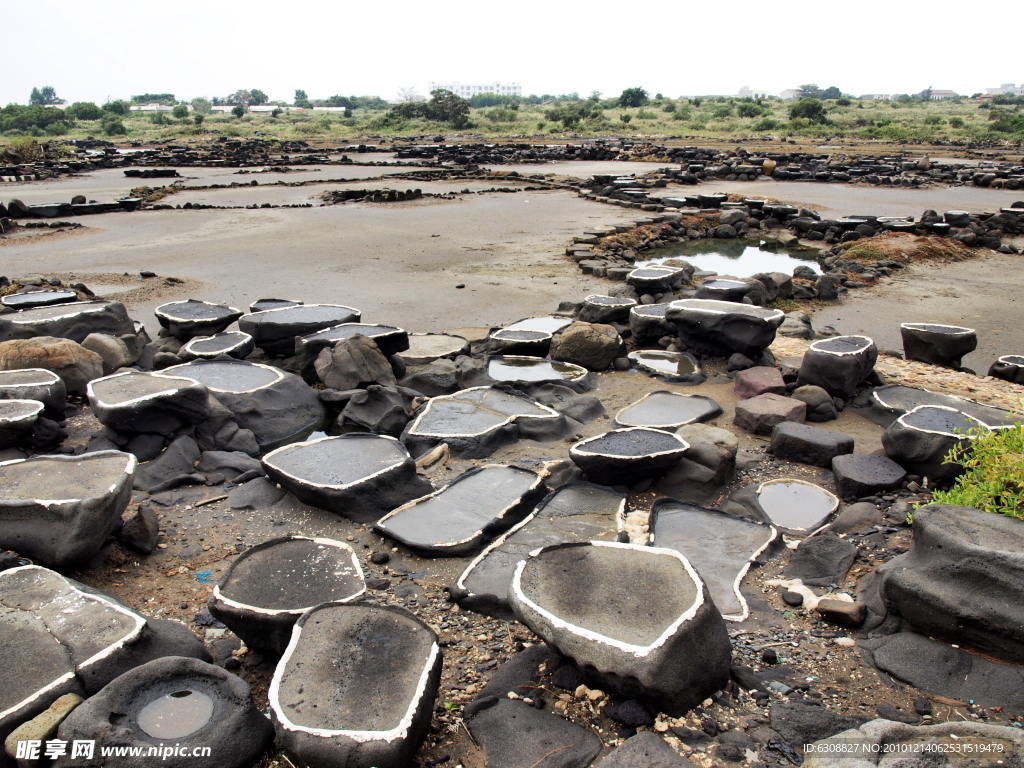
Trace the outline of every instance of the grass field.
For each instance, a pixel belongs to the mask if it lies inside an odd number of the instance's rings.
[[[1017,104],[1000,106],[964,97],[946,101],[867,101],[842,99],[821,101],[825,122],[790,115],[794,103],[771,99],[757,101],[723,98],[686,100],[655,99],[643,107],[626,109],[612,106],[613,101],[558,102],[544,105],[520,104],[514,108],[503,106],[471,110],[468,126],[455,130],[451,125],[422,118],[405,119],[393,110],[356,109],[348,119],[340,113],[312,111],[283,112],[279,114],[207,115],[198,127],[191,116],[180,120],[163,115],[132,113],[119,119],[126,133],[106,136],[102,120],[61,121],[43,130],[9,131],[1,135],[0,144],[11,144],[16,137],[28,134],[58,138],[109,138],[115,141],[200,140],[220,136],[343,142],[442,135],[449,139],[553,141],[605,137],[617,137],[704,143],[744,141],[790,141],[800,144],[838,142],[846,144],[902,143],[960,147],[970,144],[1016,153],[1024,139],[1024,106]]]

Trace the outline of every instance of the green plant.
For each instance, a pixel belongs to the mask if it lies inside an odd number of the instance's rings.
[[[231,112],[236,118],[240,118],[244,116],[247,111],[246,107],[239,104],[234,106],[231,111]]]
[[[620,117],[621,122],[627,124],[631,121],[632,117],[631,115],[627,114],[621,114]]]
[[[648,104],[648,94],[646,90],[641,87],[630,88],[624,89],[618,100],[620,106],[625,108],[632,107],[640,107]]]
[[[932,495],[932,503],[965,506],[1024,520],[1024,425],[1018,422],[1011,427],[991,430],[984,427],[967,434],[973,439],[963,441],[952,448],[946,458],[946,463],[958,463],[966,470],[948,491],[935,491]]]
[[[193,117],[194,124],[198,127],[201,126],[204,121],[205,117],[203,114],[194,114]]]
[[[189,110],[187,106],[182,104],[174,106],[172,113],[173,117],[180,120],[187,118],[189,113]]]
[[[459,707],[453,702],[449,701],[444,703],[444,709],[448,712],[454,712]]]

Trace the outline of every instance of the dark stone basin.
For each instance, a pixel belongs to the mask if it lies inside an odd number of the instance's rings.
[[[205,360],[201,362],[188,363],[170,368],[165,372],[197,380],[213,392],[241,393],[254,391],[272,385],[283,378],[283,372],[265,365],[240,361],[214,360]]]
[[[3,305],[13,309],[25,309],[77,301],[77,292],[68,290],[66,291],[35,291],[4,296],[0,301]]]
[[[665,391],[655,391],[648,394],[635,403],[621,410],[615,417],[615,422],[625,427],[644,427],[673,430],[685,424],[707,421],[723,413],[721,407],[711,398]]]
[[[765,482],[758,488],[757,495],[758,504],[773,522],[780,527],[798,531],[812,531],[823,525],[828,518],[838,507],[838,499],[823,488],[806,482],[797,480],[782,479]]]

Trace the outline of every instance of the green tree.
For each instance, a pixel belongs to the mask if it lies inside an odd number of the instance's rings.
[[[645,106],[648,102],[648,92],[641,87],[634,87],[623,90],[619,98],[619,106],[625,108]]]
[[[827,122],[827,116],[825,107],[820,100],[813,98],[803,98],[789,107],[789,115],[791,119],[802,118],[806,119],[813,123],[823,124]]]
[[[205,115],[199,113],[193,114],[193,119],[194,123],[197,127],[201,126],[205,119]]]
[[[126,116],[129,112],[129,103],[122,100],[117,100],[115,101],[105,103],[102,108],[104,112],[114,115]]]
[[[822,91],[815,83],[810,83],[799,86],[799,90],[802,98],[807,99],[822,99]]]
[[[354,97],[350,98],[339,95],[336,94],[323,101],[323,106],[338,108],[340,107],[351,108],[354,106]]]
[[[63,103],[63,100],[58,97],[53,86],[47,85],[40,88],[33,88],[30,95],[29,104],[40,106],[55,105]]]
[[[294,97],[295,101],[303,101],[308,100],[307,92],[303,89],[295,89],[294,93]]]
[[[450,123],[454,128],[463,128],[468,126],[469,122],[468,118],[470,107],[469,101],[461,98],[449,90],[443,89],[436,89],[431,92],[431,99],[426,106],[426,113],[429,118],[437,121]]]
[[[259,89],[251,89],[249,92],[250,96],[249,105],[264,105],[269,102],[269,98],[266,93]]]
[[[830,86],[822,91],[820,97],[822,99],[838,99],[842,97],[842,92],[837,86]]]
[[[104,118],[102,125],[104,133],[109,136],[120,135],[125,135],[127,131],[121,120],[111,114]]]
[[[187,106],[178,104],[174,107],[172,111],[173,117],[180,120],[187,118],[189,114],[189,110]]]
[[[82,120],[96,120],[101,118],[103,114],[101,109],[95,103],[89,102],[76,102],[69,107],[64,111],[70,116],[75,119]]]
[[[279,108],[281,107],[276,107],[273,111],[272,109],[271,116],[274,118],[276,118],[283,114],[283,109]]]
[[[193,98],[190,103],[193,109],[193,112],[200,115],[208,115],[212,113],[212,103],[208,99],[201,97]]]
[[[247,109],[244,105],[238,104],[233,107],[231,111],[233,115],[237,118],[241,118],[247,113]]]
[[[132,103],[141,105],[153,103],[161,104],[167,106],[174,106],[177,101],[174,94],[166,93],[143,93],[145,94],[133,95],[131,98]]]

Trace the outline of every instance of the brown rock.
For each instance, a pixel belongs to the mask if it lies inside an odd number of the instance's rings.
[[[775,394],[767,393],[737,403],[735,409],[734,425],[758,435],[770,435],[775,425],[785,421],[804,422],[806,414],[806,404],[801,401]]]
[[[786,395],[786,386],[780,371],[774,367],[758,366],[737,372],[734,381],[734,391],[739,398],[745,399],[768,393]]]
[[[380,384],[386,386],[396,385],[397,381],[390,363],[372,339],[361,335],[355,335],[321,351],[315,362],[315,369],[318,377],[329,389],[348,390],[366,387],[371,384]]]
[[[619,355],[622,344],[622,340],[615,328],[610,325],[580,322],[575,322],[553,337],[549,354],[552,359],[580,365],[592,371],[606,371]]]
[[[862,603],[830,599],[824,599],[819,601],[817,608],[819,615],[826,621],[848,627],[858,627],[862,625],[866,617],[866,605]]]
[[[64,381],[68,394],[85,395],[88,382],[104,375],[102,358],[96,353],[86,349],[74,341],[46,336],[0,342],[0,370],[14,370],[26,368],[42,368],[56,373]]]

